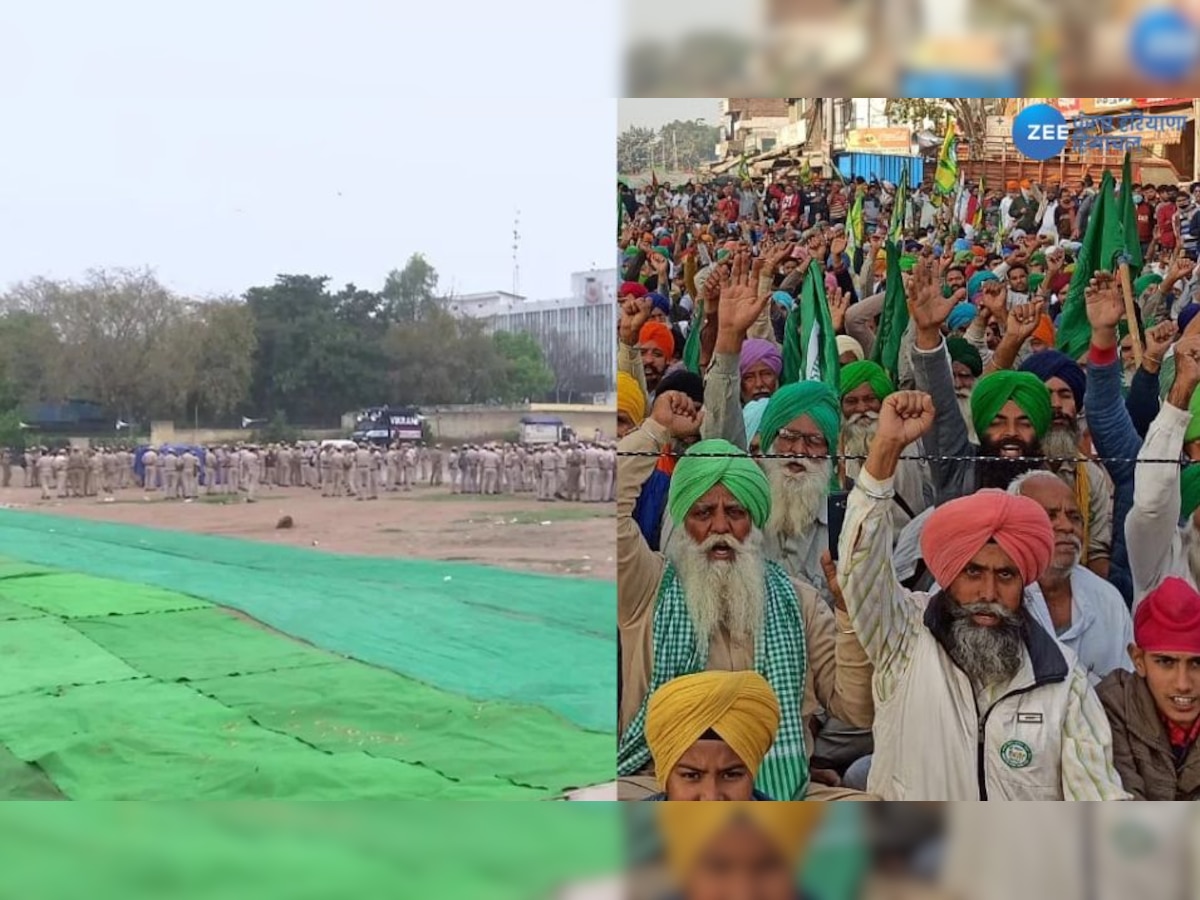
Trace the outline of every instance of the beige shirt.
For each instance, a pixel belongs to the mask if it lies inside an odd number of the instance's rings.
[[[643,484],[654,470],[656,456],[624,456],[618,462],[617,515],[618,622],[622,654],[622,691],[618,721],[622,732],[636,716],[649,688],[653,662],[653,610],[666,564],[665,558],[649,548],[632,514]],[[808,662],[802,715],[809,717],[822,708],[854,727],[869,728],[874,720],[870,681],[874,673],[843,612],[833,613],[820,599],[813,586],[794,580],[807,641]],[[754,667],[754,647],[745,641],[735,641],[722,629],[709,647],[709,670],[742,670]],[[620,442],[619,451],[658,453],[670,442],[665,429],[649,418]]]

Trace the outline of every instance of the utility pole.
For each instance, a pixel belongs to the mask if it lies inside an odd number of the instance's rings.
[[[674,171],[679,172],[678,154],[676,134],[675,130],[672,130],[672,140],[674,160]]]
[[[513,272],[512,293],[515,297],[519,295],[519,261],[518,257],[520,236],[519,231],[519,224],[520,210],[518,209],[515,214],[514,220],[512,252],[513,266]]]

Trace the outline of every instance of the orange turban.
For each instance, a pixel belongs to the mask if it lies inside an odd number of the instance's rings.
[[[1012,191],[1016,191],[1019,187],[1018,181],[1013,180],[1009,180],[1006,186],[1007,190]]]
[[[1054,545],[1054,536],[1047,513],[1038,502],[1023,496],[1013,496],[996,489],[982,489],[973,494],[950,501],[937,508],[927,521],[920,539],[922,557],[939,585],[944,588],[954,581],[974,556],[990,541],[994,541],[1012,558],[1026,586],[1037,580],[1050,562]]]
[[[660,829],[671,868],[679,882],[685,879],[701,854],[727,825],[743,817],[763,832],[794,868],[799,861],[825,812],[825,804],[810,802],[734,802],[664,803],[658,808]]]
[[[670,329],[665,324],[655,321],[645,323],[639,334],[639,347],[653,346],[659,348],[667,360],[674,359],[674,338]]]
[[[1031,337],[1039,340],[1048,347],[1054,347],[1056,338],[1056,331],[1051,319],[1048,315],[1043,313],[1036,328],[1032,333]]]

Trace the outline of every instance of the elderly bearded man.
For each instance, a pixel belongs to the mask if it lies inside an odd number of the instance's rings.
[[[1055,539],[1045,510],[1031,499],[988,489],[946,504],[930,515],[921,540],[923,555],[942,589],[933,595],[906,591],[897,581],[892,562],[891,528],[893,477],[903,449],[928,432],[934,423],[934,404],[926,393],[906,392],[889,395],[881,411],[879,427],[858,482],[850,496],[840,545],[839,580],[854,627],[874,667],[875,750],[867,788],[891,800],[1005,800],[1127,799],[1112,760],[1112,736],[1105,714],[1073,652],[1051,637],[1022,606],[1024,587],[1037,579],[1050,562]]]
[[[841,436],[841,452],[844,457],[840,480],[851,485],[857,478],[871,441],[876,433],[882,403],[895,389],[891,380],[883,368],[873,361],[863,360],[843,366],[840,379],[842,423]],[[927,463],[920,459],[919,444],[906,449],[896,477],[896,529],[902,528],[933,503],[931,479]]]
[[[716,440],[698,442],[677,463],[669,486],[668,511],[675,526],[663,556],[650,550],[632,514],[640,491],[662,448],[699,432],[701,414],[693,398],[671,391],[657,398],[650,418],[621,442],[622,459],[618,474],[618,611],[622,661],[620,711],[621,738],[618,766],[625,800],[657,791],[645,732],[648,697],[671,679],[711,669],[756,670],[768,680],[780,703],[780,731],[757,776],[757,788],[777,800],[831,798],[810,786],[808,719],[820,708],[857,727],[869,727],[872,718],[868,666],[842,612],[840,625],[810,585],[790,579],[780,565],[765,559],[763,528],[771,513],[770,484],[762,471],[745,453],[727,442]]]

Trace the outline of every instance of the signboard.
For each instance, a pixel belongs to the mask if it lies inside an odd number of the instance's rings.
[[[1191,106],[1192,102],[1190,98],[1084,98],[1079,101],[1081,108],[1076,111],[1086,114],[1105,114],[1127,110],[1163,107],[1176,107]]]
[[[907,155],[911,152],[911,132],[906,128],[864,128],[851,131],[846,136],[845,150],[855,152],[892,153]]]

